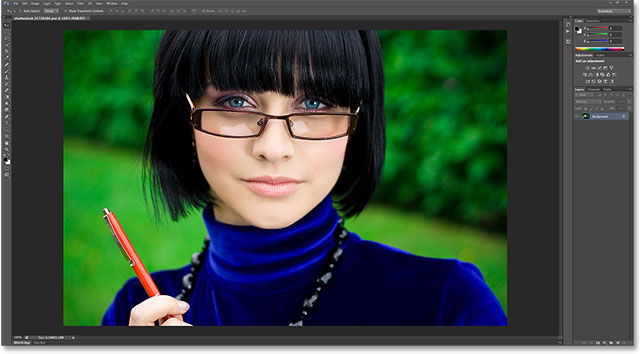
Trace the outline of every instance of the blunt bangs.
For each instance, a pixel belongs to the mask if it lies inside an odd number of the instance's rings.
[[[355,109],[362,99],[363,93],[368,89],[367,70],[367,62],[358,31],[322,31],[222,30],[220,31],[194,31],[189,35],[194,37],[194,44],[184,59],[191,61],[195,58],[199,58],[194,65],[189,65],[190,71],[184,78],[183,88],[201,88],[209,83],[215,88],[222,91],[233,90],[260,93],[268,91],[278,92],[287,96],[306,95],[324,98],[337,105]]]

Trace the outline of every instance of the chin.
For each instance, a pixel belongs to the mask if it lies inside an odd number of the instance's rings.
[[[285,228],[295,223],[297,220],[290,219],[272,218],[262,218],[259,220],[255,220],[250,223],[254,226],[263,229],[280,229]]]
[[[260,209],[263,212],[256,212],[245,216],[245,220],[249,222],[249,224],[262,229],[282,229],[292,225],[302,218],[306,213],[300,215],[295,208],[288,207],[284,207],[280,205],[265,205]]]

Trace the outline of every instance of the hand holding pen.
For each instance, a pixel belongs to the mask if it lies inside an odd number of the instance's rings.
[[[183,321],[182,315],[189,309],[189,304],[165,295],[161,295],[153,280],[140,259],[123,230],[113,212],[103,208],[104,219],[116,244],[129,264],[133,269],[149,297],[150,298],[135,306],[131,311],[129,325],[137,325],[154,326],[156,320],[162,325],[192,326]]]

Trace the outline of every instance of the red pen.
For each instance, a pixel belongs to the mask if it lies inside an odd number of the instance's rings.
[[[160,295],[159,291],[148,272],[144,266],[123,230],[113,212],[110,212],[106,207],[102,210],[104,214],[103,218],[107,224],[114,240],[127,261],[133,269],[138,278],[142,284],[149,297],[152,297]]]

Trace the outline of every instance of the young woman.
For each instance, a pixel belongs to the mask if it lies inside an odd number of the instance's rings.
[[[194,254],[190,264],[180,269],[156,272],[152,275],[162,295],[149,299],[138,280],[132,277],[117,294],[103,319],[103,325],[506,325],[506,316],[475,265],[458,261],[420,257],[376,242],[366,241],[345,229],[341,215],[348,218],[361,212],[373,194],[381,174],[385,150],[384,83],[379,42],[374,31],[166,31],[157,54],[154,82],[154,106],[145,149],[145,170],[156,212],[167,211],[175,221],[194,209],[201,210],[208,233],[202,252]]]

